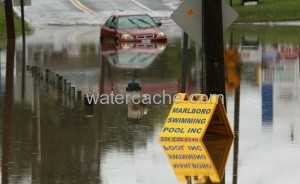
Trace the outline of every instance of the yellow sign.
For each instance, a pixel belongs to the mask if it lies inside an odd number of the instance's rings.
[[[218,95],[210,95],[210,98],[207,98],[207,96],[202,94],[188,95],[184,93],[179,93],[176,97],[172,107],[162,130],[159,137],[159,141],[176,142],[181,142],[185,141],[196,142],[202,140],[205,134],[206,136],[215,135],[221,135],[225,136],[234,137],[234,135],[230,126],[222,101],[222,96]]]
[[[221,138],[206,138],[202,141],[196,142],[167,142],[161,141],[160,143],[169,161],[176,176],[181,183],[187,180],[187,177],[191,177],[196,182],[201,182],[205,183],[208,178],[214,183],[221,182],[224,175],[225,168],[231,145],[234,139],[231,137]]]

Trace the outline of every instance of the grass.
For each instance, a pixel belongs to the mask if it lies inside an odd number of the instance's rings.
[[[6,34],[6,29],[5,12],[4,7],[1,3],[0,5],[0,36],[2,36]],[[15,30],[16,34],[20,34],[21,32],[21,22],[19,17],[15,16],[14,19]],[[30,32],[31,30],[30,26],[29,26],[26,22],[25,27],[26,32]]]
[[[291,27],[287,26],[255,26],[247,25],[249,26],[239,25],[232,25],[224,34],[224,41],[229,42],[231,33],[233,36],[233,41],[237,43],[239,43],[240,42],[242,37],[249,35],[251,36],[258,37],[260,41],[260,43],[284,43],[299,44],[300,42],[300,27],[294,26]]]
[[[300,20],[300,15],[299,11],[300,5],[300,0],[259,0],[259,4],[256,6],[242,6],[240,0],[232,0],[233,4],[233,8],[239,13],[239,17],[236,22],[254,22],[283,21]],[[225,0],[229,3],[231,1],[229,0]]]

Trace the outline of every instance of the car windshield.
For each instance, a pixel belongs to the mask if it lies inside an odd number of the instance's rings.
[[[155,27],[156,25],[152,18],[146,15],[140,15],[138,16],[127,16],[119,17],[118,22],[118,26],[117,24],[118,29],[125,29],[140,28]]]

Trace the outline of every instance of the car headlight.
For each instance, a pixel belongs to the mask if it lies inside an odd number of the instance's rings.
[[[164,50],[166,47],[166,45],[161,44],[157,44],[157,48],[160,50]]]
[[[123,34],[121,37],[122,40],[132,40],[133,38],[131,35],[127,34]]]
[[[167,35],[163,32],[159,32],[157,35],[157,38],[161,38],[166,36]]]
[[[131,43],[122,43],[121,46],[123,49],[128,49],[133,47],[133,44]]]

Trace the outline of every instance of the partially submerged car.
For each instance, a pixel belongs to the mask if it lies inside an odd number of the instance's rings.
[[[136,15],[114,15],[110,16],[103,26],[101,27],[100,34],[100,39],[101,43],[103,43],[110,40],[116,43],[123,42],[138,42],[143,43],[162,42],[166,43],[167,39],[166,34],[160,29],[161,23],[159,22],[155,22],[152,17],[146,14],[140,14]]]

